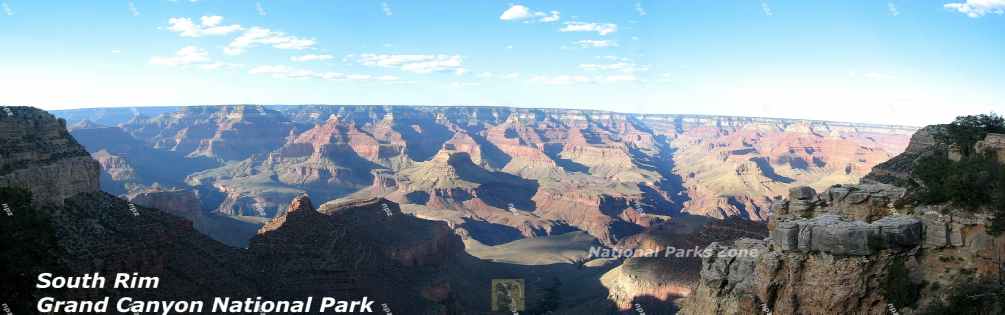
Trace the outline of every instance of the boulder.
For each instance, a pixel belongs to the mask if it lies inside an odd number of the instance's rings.
[[[794,201],[797,200],[811,200],[816,199],[817,193],[812,187],[804,186],[800,186],[798,187],[790,188],[789,193],[789,199]]]

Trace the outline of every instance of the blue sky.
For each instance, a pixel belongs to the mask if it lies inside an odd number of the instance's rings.
[[[0,104],[37,106],[46,109],[117,106],[220,104],[324,104],[489,105],[599,109],[625,112],[717,114],[803,118],[919,125],[946,121],[959,114],[1005,112],[1005,0],[881,1],[425,1],[163,0],[62,2],[15,0],[0,1]]]

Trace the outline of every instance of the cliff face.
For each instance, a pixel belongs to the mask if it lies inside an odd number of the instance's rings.
[[[902,183],[911,177],[911,168],[919,157],[933,153],[938,145],[931,137],[932,126],[917,132],[905,153],[876,167],[862,184],[832,186],[819,194],[809,186],[791,189],[788,199],[774,203],[770,238],[737,241],[732,244],[715,244],[709,249],[717,252],[754,247],[767,249],[757,256],[724,259],[713,257],[703,259],[701,277],[693,295],[683,301],[682,314],[753,314],[768,311],[778,314],[888,314],[891,308],[902,314],[914,314],[940,302],[950,289],[965,284],[998,279],[1003,270],[1000,258],[1005,252],[1005,237],[987,234],[991,219],[988,215],[964,211],[945,205],[917,204],[911,200],[911,187],[899,187],[878,182]]]
[[[65,121],[57,119],[44,111],[26,107],[5,107],[7,111],[0,113],[0,176],[0,185],[24,187],[31,191],[33,198],[32,202],[36,207],[56,205],[61,205],[64,199],[80,193],[95,192],[99,190],[99,164],[89,157],[89,153],[71,137],[66,130]]]

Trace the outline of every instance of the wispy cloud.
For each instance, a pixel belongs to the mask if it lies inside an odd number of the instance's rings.
[[[619,61],[619,62],[604,64],[581,64],[578,66],[582,69],[589,71],[613,71],[625,73],[634,73],[648,71],[650,67],[646,66],[640,66],[632,62],[624,61]]]
[[[456,74],[462,74],[466,72],[460,55],[430,54],[362,54],[357,58],[357,62],[363,65],[376,67],[393,68],[397,68],[404,71],[422,74],[426,74],[436,72],[452,72]]]
[[[987,14],[996,14],[1000,15],[1005,14],[1005,0],[967,0],[963,3],[950,3],[943,5],[947,9],[954,10],[964,14],[972,18],[978,18]]]
[[[3,2],[2,5],[3,11],[5,15],[9,16],[13,16],[15,13],[8,4],[7,2]]]
[[[263,7],[261,3],[262,2],[256,2],[256,12],[261,16],[267,16],[268,14],[266,10]]]
[[[221,25],[223,18],[222,16],[201,16],[199,25],[195,23],[189,18],[170,18],[168,22],[169,24],[168,30],[177,33],[183,37],[198,37],[220,35],[224,35],[244,29],[239,24],[225,25]]]
[[[393,14],[392,10],[390,6],[387,2],[381,2],[381,7],[383,12],[385,16],[392,16]]]
[[[305,54],[307,55],[295,56],[290,57],[290,60],[296,62],[320,61],[333,59],[333,56],[328,54]]]
[[[138,16],[141,14],[140,13],[132,0],[128,2],[128,7],[129,11],[132,16]]]
[[[639,16],[646,16],[647,14],[647,12],[643,7],[641,2],[636,2],[635,5],[635,9]]]
[[[891,16],[898,16],[901,14],[900,13],[896,5],[892,2],[888,2],[888,11]]]
[[[292,50],[301,50],[313,47],[316,43],[316,40],[311,38],[302,38],[288,35],[282,32],[273,31],[269,29],[261,27],[252,27],[244,32],[224,48],[225,53],[232,55],[238,55],[244,52],[246,49],[261,45],[268,46],[279,49]]]
[[[249,74],[262,75],[269,75],[276,78],[291,79],[302,79],[309,78],[329,80],[342,80],[365,81],[397,81],[398,77],[387,75],[381,76],[377,76],[362,74],[347,74],[335,72],[317,72],[312,70],[292,68],[287,66],[279,65],[266,65],[256,67],[249,70]]]
[[[618,47],[618,42],[611,40],[581,40],[573,42],[573,43],[583,48],[601,48],[614,47]]]
[[[762,1],[761,4],[761,8],[763,13],[767,16],[773,16],[773,12],[767,2]]]
[[[529,8],[523,5],[517,4],[512,5],[500,15],[499,19],[505,21],[521,21],[526,23],[533,22],[540,22],[545,23],[554,22],[560,20],[560,12],[554,10],[549,12],[533,11]]]
[[[632,74],[614,74],[616,75],[597,76],[575,75],[558,75],[550,76],[544,75],[534,76],[530,78],[531,82],[539,83],[549,85],[561,85],[584,84],[612,83],[623,82],[629,82],[638,81],[638,78]]]
[[[149,62],[156,65],[177,66],[181,66],[206,63],[210,62],[209,54],[205,50],[195,46],[186,46],[177,51],[174,56],[164,57],[156,56],[151,58]]]
[[[617,25],[612,23],[593,23],[577,22],[567,22],[563,24],[566,25],[559,30],[562,32],[595,32],[602,36],[604,36],[616,32],[618,29]]]

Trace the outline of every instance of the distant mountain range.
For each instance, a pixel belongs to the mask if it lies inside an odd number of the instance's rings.
[[[668,217],[690,214],[721,218],[736,216],[757,221],[766,219],[771,200],[784,195],[789,187],[804,185],[822,189],[837,183],[855,182],[875,165],[903,151],[914,127],[803,120],[721,116],[626,114],[599,111],[490,107],[348,106],[237,106],[105,108],[52,111],[66,120],[73,136],[102,164],[102,189],[128,198],[162,192],[190,191],[204,211],[256,223],[280,215],[291,198],[304,193],[319,201],[381,197],[400,203],[404,211],[426,218],[445,221],[467,239],[494,246],[517,239],[581,230],[610,245]]]

